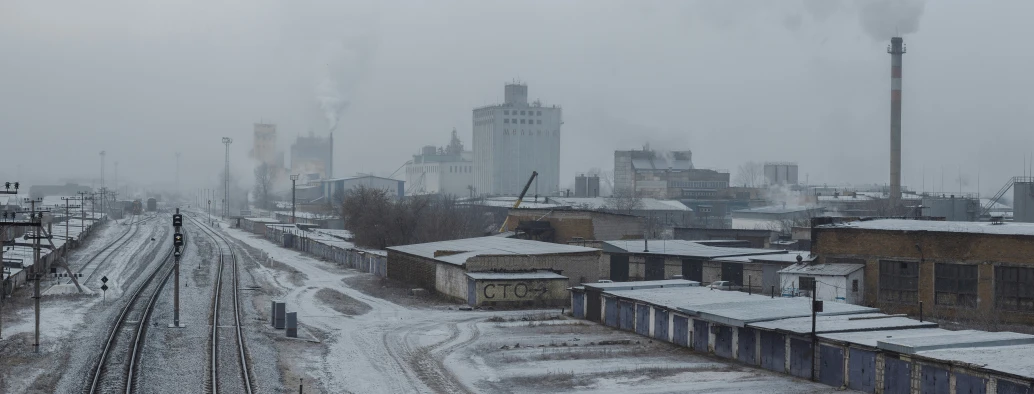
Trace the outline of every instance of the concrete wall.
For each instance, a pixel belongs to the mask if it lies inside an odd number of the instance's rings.
[[[428,290],[432,290],[436,289],[437,276],[436,271],[436,264],[434,260],[389,250],[387,261],[387,272],[388,278],[411,284]]]
[[[1013,185],[1014,192],[1013,197],[1014,221],[1021,222],[1034,222],[1034,183],[1030,182],[1018,182]]]
[[[500,270],[518,271],[541,270],[554,270],[569,278],[569,286],[575,286],[584,283],[595,282],[602,278],[600,266],[600,251],[557,255],[522,255],[476,256],[467,260],[466,267],[467,271],[472,272]]]
[[[435,275],[435,287],[426,289],[435,291],[448,296],[466,302],[467,298],[468,285],[467,281],[466,270],[462,267],[445,263],[437,263]]]
[[[568,300],[568,281],[563,279],[537,279],[535,280],[481,280],[475,281],[476,291],[476,305],[513,306],[556,306],[565,305]]]
[[[986,318],[986,313],[995,313],[994,296],[994,268],[999,265],[1034,266],[1034,237],[1029,236],[944,232],[912,232],[858,229],[852,228],[816,228],[814,234],[812,253],[819,255],[819,262],[823,263],[836,258],[855,258],[863,260],[865,264],[863,281],[865,287],[864,298],[866,305],[884,307],[884,312],[918,314],[918,304],[883,303],[879,301],[879,260],[920,262],[918,298],[924,305],[924,313],[947,318],[976,319]],[[934,301],[934,271],[936,263],[959,263],[976,265],[978,272],[978,302],[976,308],[937,306]],[[1034,324],[1034,314],[1015,312],[997,314],[1005,322]],[[917,243],[922,248],[922,255],[916,247]]]
[[[674,229],[674,238],[682,240],[744,240],[750,242],[750,247],[755,248],[767,248],[778,233],[768,230],[723,229],[716,228],[678,227]]]

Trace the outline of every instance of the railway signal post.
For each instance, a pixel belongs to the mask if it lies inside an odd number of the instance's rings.
[[[182,223],[182,216],[179,212],[179,207],[173,216],[174,238],[174,322],[168,327],[173,328],[181,328],[185,326],[180,324],[179,313],[179,291],[180,285],[179,272],[181,251],[184,244],[183,235],[181,231]]]

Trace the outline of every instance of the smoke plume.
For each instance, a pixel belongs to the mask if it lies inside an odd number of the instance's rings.
[[[920,20],[925,8],[925,0],[856,0],[859,16],[859,20],[864,31],[875,40],[884,41],[891,37],[914,33],[918,31]]]
[[[357,87],[367,72],[375,47],[373,38],[368,37],[355,37],[331,43],[327,48],[326,53],[327,60],[322,78],[317,84],[315,91],[318,104],[323,113],[328,125],[328,131],[333,132],[338,126],[341,118],[354,98]]]

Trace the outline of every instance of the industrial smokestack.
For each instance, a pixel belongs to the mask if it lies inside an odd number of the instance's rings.
[[[887,50],[891,57],[891,105],[890,128],[890,156],[891,160],[890,167],[890,199],[893,209],[897,209],[900,204],[901,194],[901,119],[902,55],[906,52],[902,37],[893,37]]]

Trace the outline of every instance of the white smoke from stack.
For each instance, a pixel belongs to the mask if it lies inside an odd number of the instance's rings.
[[[859,20],[864,31],[876,41],[885,41],[891,37],[899,37],[907,34],[916,33],[919,29],[920,20],[925,8],[926,0],[857,0],[856,3],[859,14]]]
[[[356,89],[366,74],[375,50],[375,40],[371,37],[363,37],[359,36],[341,40],[329,44],[325,51],[327,60],[322,79],[317,83],[315,91],[316,99],[328,125],[328,131],[332,132],[338,127],[341,117],[355,98]]]

